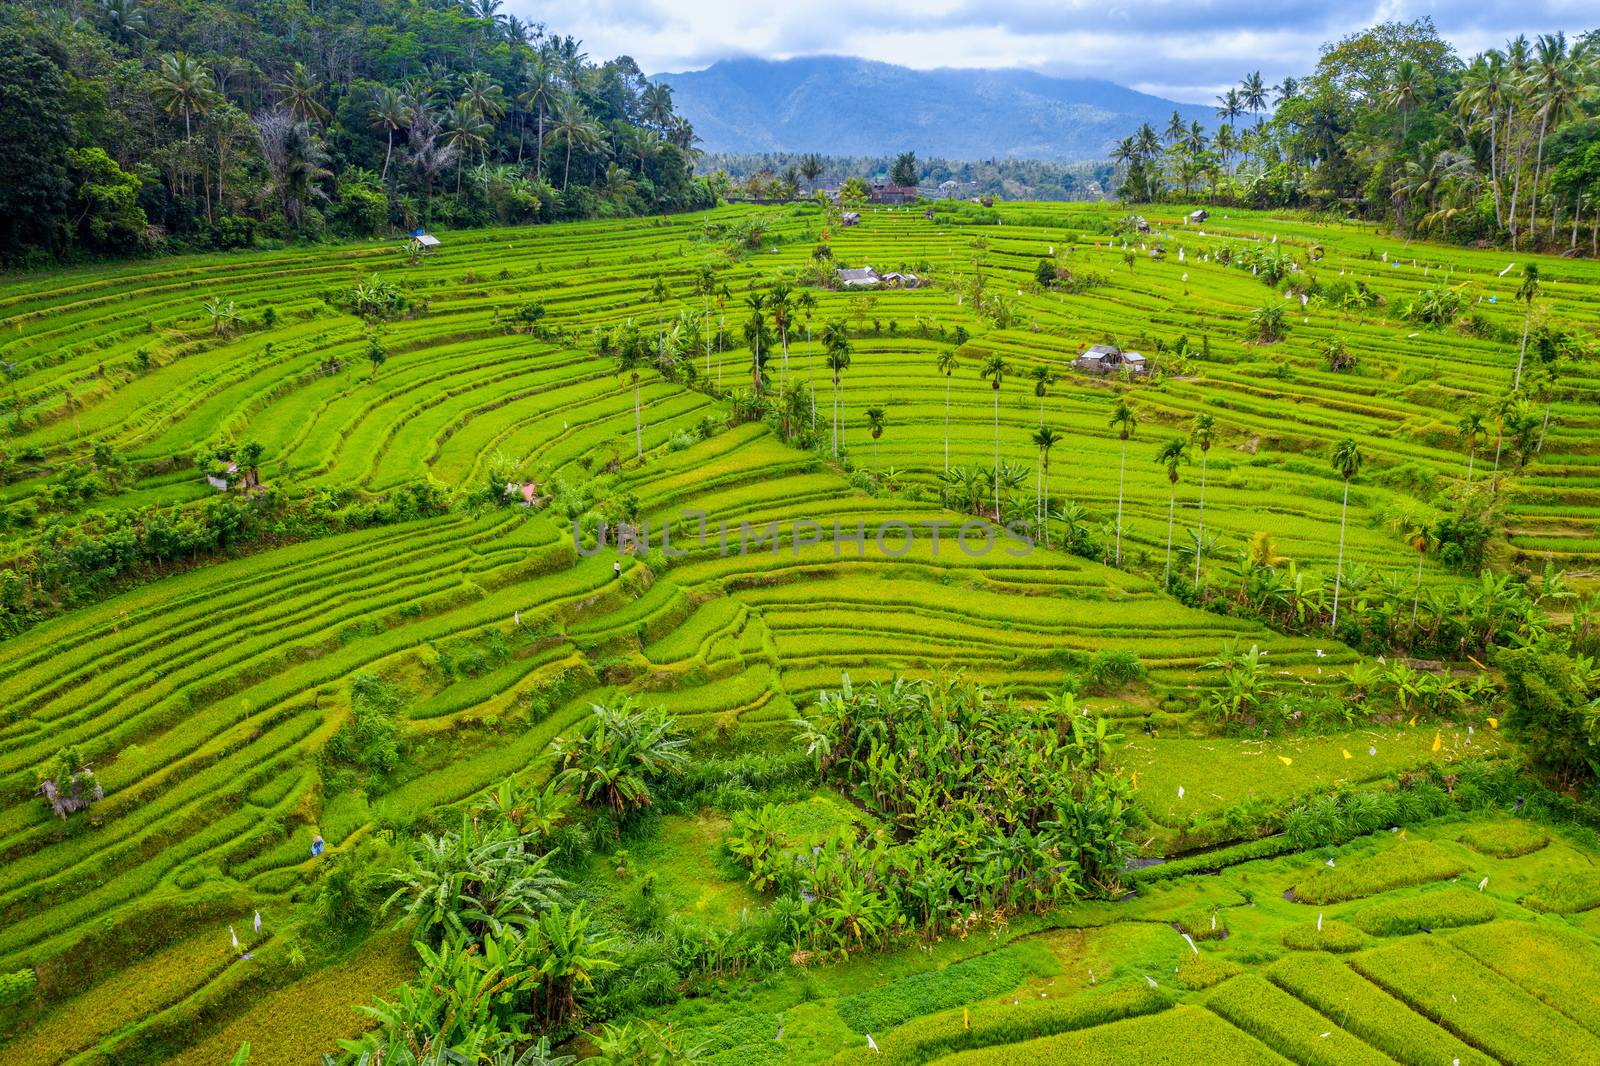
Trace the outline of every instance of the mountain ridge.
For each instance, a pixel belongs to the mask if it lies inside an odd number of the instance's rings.
[[[814,151],[834,156],[875,155],[911,150],[922,156],[961,159],[1003,158],[1078,161],[1106,159],[1115,143],[1145,121],[1163,129],[1173,110],[1208,127],[1215,123],[1211,107],[1180,103],[1132,90],[1105,79],[1061,78],[1025,70],[946,68],[918,70],[855,57],[824,55],[781,60],[745,58],[718,61],[703,70],[652,75],[650,80],[672,86],[675,108],[692,122],[707,152],[742,153]]]

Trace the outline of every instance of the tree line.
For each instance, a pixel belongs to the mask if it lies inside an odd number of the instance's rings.
[[[1218,204],[1325,209],[1387,222],[1400,232],[1464,242],[1506,241],[1514,248],[1600,248],[1600,30],[1570,40],[1560,32],[1512,41],[1464,60],[1426,19],[1381,24],[1325,46],[1314,73],[1268,86],[1256,71],[1218,97],[1214,131],[1174,114],[1163,130],[1146,123],[1114,148],[1119,195],[1131,201],[1200,200]]]
[[[362,237],[432,225],[514,224],[687,209],[712,205],[711,187],[693,177],[696,137],[690,124],[674,111],[670,87],[650,83],[630,57],[592,62],[579,42],[499,12],[500,0],[296,0],[265,6],[222,0],[105,0],[69,6],[23,0],[0,13],[0,262],[31,267],[62,258],[148,253],[163,248],[227,248],[328,235]]]

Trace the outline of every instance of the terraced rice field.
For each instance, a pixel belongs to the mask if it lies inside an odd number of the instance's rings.
[[[1170,255],[1126,265],[1110,207],[1015,205],[986,227],[884,210],[828,237],[839,262],[918,270],[931,285],[869,296],[820,291],[810,327],[844,318],[856,353],[838,395],[850,463],[895,472],[898,492],[869,495],[828,455],[829,375],[802,322],[767,373],[815,383],[823,449],[789,447],[764,423],[727,426],[727,401],[645,371],[640,392],[644,459],[636,462],[633,388],[591,344],[595,330],[716,305],[691,293],[695,270],[711,264],[735,294],[725,312],[735,338],[745,290],[808,264],[825,225],[814,208],[723,209],[706,216],[445,235],[444,251],[410,266],[392,245],[185,258],[0,283],[0,358],[15,365],[14,404],[28,424],[6,444],[17,475],[0,490],[10,554],[40,544],[60,472],[102,444],[130,460],[131,475],[88,505],[104,511],[200,502],[211,493],[187,457],[223,436],[262,443],[262,481],[291,495],[319,487],[377,496],[424,477],[463,493],[505,459],[536,480],[632,495],[650,529],[671,521],[680,558],[589,555],[554,512],[459,505],[448,515],[279,547],[177,574],[42,622],[0,650],[0,968],[37,967],[41,1005],[4,1038],[13,1062],[225,1061],[241,1039],[269,1040],[277,1015],[292,1009],[318,1052],[362,1025],[350,1008],[408,975],[405,947],[377,937],[341,966],[307,975],[256,975],[225,946],[260,911],[264,945],[318,872],[306,846],[317,831],[336,855],[526,769],[598,699],[643,692],[709,739],[776,731],[845,672],[858,681],[955,669],[1042,698],[1098,650],[1133,651],[1150,671],[1150,685],[1086,702],[1124,722],[1154,854],[1202,820],[1254,798],[1273,806],[1437,762],[1501,754],[1495,736],[1452,725],[1441,742],[1406,726],[1262,742],[1216,737],[1182,714],[1224,643],[1260,644],[1282,677],[1312,684],[1356,657],[1329,639],[1284,637],[1250,621],[1183,607],[1159,590],[1169,486],[1153,452],[1201,410],[1218,416],[1204,512],[1227,557],[1259,530],[1308,571],[1331,573],[1342,487],[1324,458],[1331,441],[1356,436],[1370,461],[1352,489],[1346,561],[1410,574],[1417,556],[1380,518],[1421,485],[1466,476],[1457,412],[1503,394],[1515,370],[1516,346],[1400,323],[1392,309],[1447,276],[1492,324],[1521,328],[1505,254],[1401,245],[1367,231],[1238,213],[1194,231],[1156,220]],[[1354,879],[1321,909],[1282,897],[1325,867],[1375,862],[1387,838],[1150,884],[1132,903],[1087,905],[919,952],[868,958],[771,983],[751,1000],[688,1000],[671,1011],[716,1062],[859,1060],[869,1030],[895,1061],[1175,1061],[1205,1045],[1232,1062],[1542,1062],[1600,1057],[1600,1027],[1581,989],[1600,961],[1580,841],[1500,857],[1472,849],[1448,822],[1426,832],[1446,860],[1400,881]],[[1040,417],[1067,437],[1052,459],[1049,492],[1106,518],[1116,512],[1123,446],[1107,423],[1114,383],[1069,369],[1081,344],[1110,339],[1150,352],[1183,336],[1213,356],[1131,392],[1142,413],[1124,475],[1129,570],[1049,551],[964,553],[949,541],[962,517],[937,505],[948,407],[951,464],[992,463],[997,416],[1001,459],[1031,469]],[[1600,386],[1592,365],[1572,364],[1559,380],[1542,455],[1506,488],[1511,524],[1498,564],[1585,569],[1600,557]],[[1317,272],[1366,279],[1389,302],[1358,317],[1313,303],[1270,348],[1240,342],[1248,311],[1283,295],[1203,255],[1272,238],[1292,250],[1321,246]],[[320,754],[351,715],[351,679],[366,672],[405,681],[407,759],[386,791],[326,790]],[[62,825],[33,794],[35,769],[67,743],[81,748],[107,791],[91,820]],[[395,282],[414,304],[386,333],[388,360],[369,378],[364,325],[343,306],[352,287],[376,274]],[[1593,326],[1600,265],[1554,260],[1542,265],[1555,314]],[[873,1030],[853,1028],[851,995],[893,1001],[912,979],[992,988],[980,998],[929,994]],[[1036,292],[1032,271],[1047,250],[1109,282],[1080,295]],[[1003,330],[974,315],[961,286],[978,271],[1016,307]],[[1229,936],[1189,946],[1167,923],[1196,912],[1225,914]],[[1494,911],[1450,932],[1387,934],[1466,907],[1464,891]],[[721,230],[756,213],[769,224],[761,250],[733,250]],[[1316,348],[1336,333],[1362,358],[1355,374],[1326,371]],[[740,528],[780,530],[756,551],[724,551],[715,530]],[[700,374],[745,383],[749,354],[734,344]],[[508,329],[518,307],[543,302],[550,340]],[[934,364],[955,326],[972,334],[949,383]],[[242,326],[216,337],[201,302],[234,300]],[[998,397],[975,371],[991,351],[1013,363]],[[728,883],[693,904],[731,915],[747,897]],[[944,967],[1021,951],[985,981]],[[1198,518],[1194,470],[1177,489],[1180,530]],[[831,531],[860,523],[869,543],[836,551]],[[884,406],[889,426],[874,450],[863,413]],[[1041,403],[1026,372],[1039,365],[1057,374]],[[896,521],[915,535],[875,544],[869,531]],[[1165,709],[1160,735],[1137,736],[1138,721]],[[1464,580],[1428,560],[1429,585]],[[252,1061],[304,1061],[285,1048]],[[1339,928],[1343,953],[1317,950]],[[949,524],[936,549],[925,522]]]

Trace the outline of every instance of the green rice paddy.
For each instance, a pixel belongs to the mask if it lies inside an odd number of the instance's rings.
[[[1369,463],[1351,487],[1345,564],[1412,576],[1418,555],[1383,519],[1424,487],[1469,476],[1458,413],[1502,396],[1514,376],[1522,315],[1508,253],[1404,244],[1365,228],[1233,211],[1194,228],[1157,216],[1128,265],[1110,205],[1002,205],[992,226],[883,210],[827,235],[837,262],[919,272],[929,285],[868,295],[818,290],[810,332],[843,318],[855,353],[837,396],[850,469],[892,471],[897,490],[866,492],[825,446],[834,390],[803,320],[765,372],[815,384],[821,452],[793,448],[762,422],[727,426],[727,401],[644,371],[641,392],[643,461],[635,460],[634,389],[592,346],[595,330],[718,306],[692,292],[695,270],[709,264],[736,295],[725,311],[734,339],[746,288],[807,269],[826,225],[816,208],[724,208],[706,215],[445,234],[443,250],[411,265],[393,244],[167,259],[0,280],[0,358],[17,366],[1,546],[13,557],[48,543],[51,520],[158,505],[199,507],[211,493],[188,457],[221,437],[261,442],[263,483],[296,497],[319,487],[375,498],[423,478],[464,493],[504,461],[544,485],[604,482],[656,529],[670,520],[682,558],[580,554],[570,520],[552,510],[456,506],[447,515],[284,545],[172,574],[40,622],[0,648],[0,973],[36,969],[35,1002],[0,1014],[0,1058],[25,1063],[223,1062],[247,1039],[258,1062],[306,1062],[363,1026],[353,1009],[414,972],[403,937],[376,934],[328,967],[253,970],[230,949],[229,927],[264,957],[322,869],[307,850],[315,832],[342,855],[528,769],[601,698],[635,692],[680,717],[704,753],[787,746],[790,719],[847,672],[855,682],[954,670],[1043,699],[1099,650],[1135,653],[1148,681],[1079,699],[1123,730],[1120,771],[1135,775],[1144,856],[1174,858],[1130,877],[1136,896],[982,925],[966,936],[725,986],[658,1011],[713,1063],[826,1062],[896,1062],[1568,1063],[1600,1060],[1600,886],[1593,849],[1570,831],[1474,810],[1304,853],[1256,836],[1249,821],[1331,792],[1392,789],[1400,777],[1506,760],[1509,751],[1473,708],[1416,726],[1401,719],[1256,739],[1216,735],[1194,709],[1220,647],[1260,645],[1282,684],[1335,682],[1358,656],[1329,637],[1286,637],[1250,620],[1183,606],[1161,590],[1170,484],[1153,454],[1201,411],[1216,415],[1203,521],[1220,539],[1212,574],[1262,530],[1304,571],[1332,574],[1343,486],[1324,457],[1334,440],[1356,437]],[[1000,457],[1035,476],[1030,435],[1042,420],[1066,436],[1051,458],[1049,494],[1107,520],[1116,510],[1124,447],[1106,421],[1119,389],[1141,408],[1125,472],[1126,570],[1054,551],[973,555],[933,541],[923,523],[964,519],[940,506],[948,390],[949,464],[985,465]],[[1496,568],[1592,570],[1600,559],[1600,375],[1576,362],[1558,379],[1543,451],[1504,491],[1508,536],[1492,546]],[[626,859],[674,913],[730,926],[766,903],[719,854],[726,814],[670,815]],[[406,757],[383,788],[327,785],[320,760],[351,714],[351,678],[366,671],[403,685]],[[1385,302],[1359,312],[1292,300],[1287,339],[1269,347],[1243,343],[1249,311],[1286,298],[1215,253],[1274,239],[1319,274],[1367,282]],[[33,795],[35,769],[66,744],[81,748],[107,793],[90,814],[63,824]],[[1110,340],[1151,354],[1182,339],[1196,352],[1158,380],[1127,385],[1070,369],[1080,346]],[[369,375],[365,326],[345,306],[351,288],[376,274],[401,287],[413,309],[386,329],[387,362]],[[1550,314],[1594,329],[1600,263],[1541,261]],[[1460,287],[1488,327],[1475,336],[1402,322],[1396,308],[1441,282]],[[127,459],[129,472],[91,501],[63,508],[52,488],[98,444]],[[917,529],[905,550],[794,543],[800,524],[874,528],[892,520]],[[689,536],[688,510],[731,528],[778,526],[777,549],[729,554]],[[863,815],[820,789],[783,808],[798,834]],[[1038,291],[1033,270],[1043,256],[1105,283],[1074,294]],[[749,354],[736,339],[698,372],[731,388],[748,382]],[[977,273],[1013,307],[1001,329],[961,296]],[[1198,468],[1185,468],[1175,504],[1180,532],[1199,520]],[[734,249],[723,230],[754,213],[768,225],[762,248]],[[1337,335],[1361,358],[1355,371],[1327,370],[1318,346]],[[545,304],[545,340],[511,329],[514,312],[533,299]],[[242,327],[217,337],[200,304],[234,300]],[[958,325],[971,335],[949,382],[934,363]],[[991,351],[1013,364],[998,397],[976,370]],[[1427,558],[1423,585],[1444,590],[1468,579]],[[585,884],[615,896],[613,862],[597,858]],[[888,428],[874,450],[863,412],[885,407]],[[1040,400],[1027,373],[1041,365],[1057,375]],[[1489,477],[1493,441],[1474,456],[1474,477]]]

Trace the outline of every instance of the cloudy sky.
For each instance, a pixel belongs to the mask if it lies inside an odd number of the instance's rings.
[[[1269,83],[1314,67],[1320,44],[1376,22],[1432,15],[1441,32],[1466,54],[1501,44],[1510,36],[1562,30],[1573,33],[1600,26],[1600,4],[1587,0],[1283,0],[1276,2],[1077,0],[583,0],[559,5],[537,0],[507,0],[504,12],[546,23],[552,32],[580,37],[593,57],[632,56],[648,74],[698,69],[724,57],[748,55],[778,58],[821,53],[854,55],[915,67],[1022,67],[1064,76],[1101,77],[1173,99],[1205,103],[1244,72],[1259,69]]]

